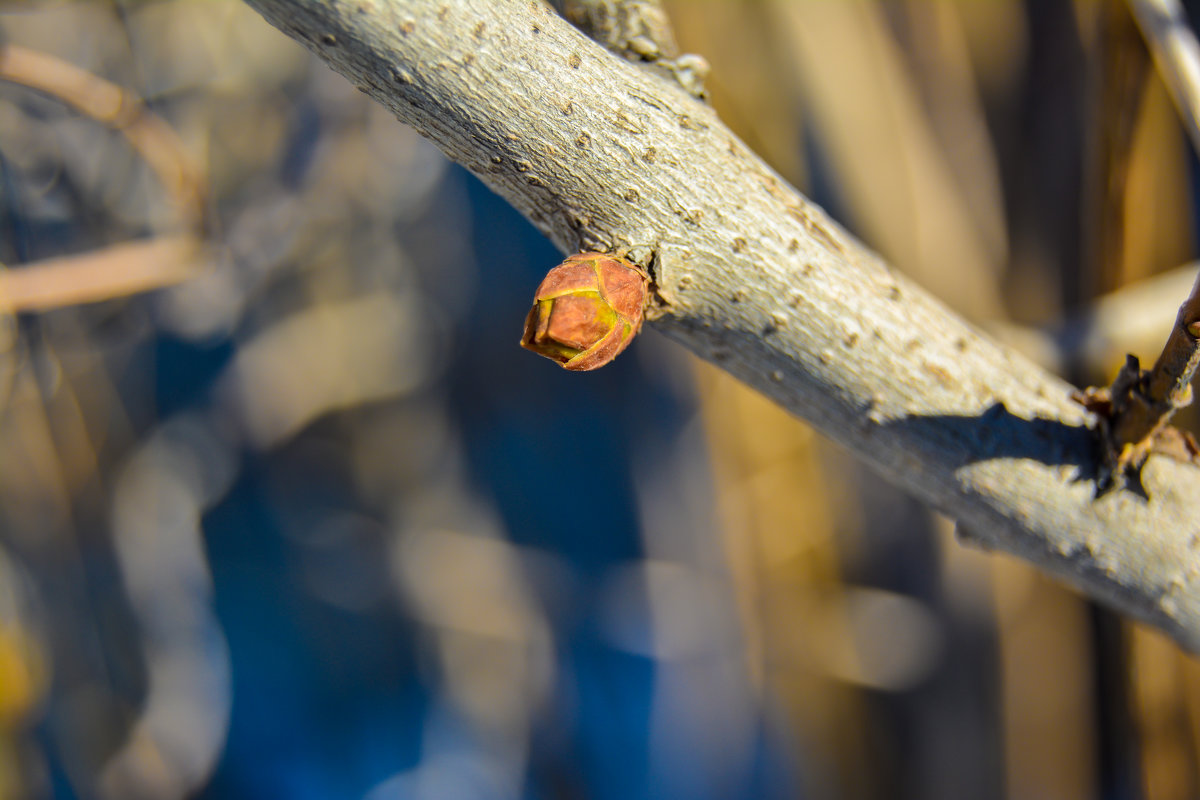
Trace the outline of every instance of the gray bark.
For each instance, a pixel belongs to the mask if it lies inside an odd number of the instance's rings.
[[[1147,496],[1124,488],[1096,497],[1096,448],[1086,412],[1069,398],[1070,385],[986,338],[887,265],[783,181],[724,126],[711,110],[681,89],[596,46],[540,2],[483,0],[247,0],[249,4],[484,180],[564,250],[628,247],[649,256],[658,291],[652,324],[676,341],[757,389],[856,454],[884,476],[957,520],[973,541],[1026,559],[1130,616],[1160,627],[1191,651],[1200,647],[1200,470],[1162,457],[1151,458],[1142,475]]]

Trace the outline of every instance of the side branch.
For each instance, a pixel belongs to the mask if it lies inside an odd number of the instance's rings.
[[[879,473],[957,519],[981,543],[1027,558],[1125,613],[1156,625],[1193,650],[1200,649],[1200,468],[1151,456],[1141,475],[1148,498],[1123,489],[1097,496],[1098,457],[1091,415],[1070,399],[1071,386],[982,336],[848,235],[753,155],[704,104],[595,45],[539,1],[499,3],[489,0],[246,0],[272,23],[303,43],[504,196],[565,251],[625,247],[648,252],[659,298],[651,314],[658,329],[770,397],[870,463]]]
[[[1164,348],[1152,369],[1143,370],[1137,357],[1130,354],[1110,387],[1089,389],[1075,395],[1077,400],[1098,415],[1105,445],[1104,460],[1111,473],[1101,481],[1102,489],[1122,483],[1129,478],[1135,479],[1150,453],[1160,453],[1200,467],[1200,447],[1189,433],[1168,426],[1170,419],[1178,410],[1192,404],[1192,383],[1200,364],[1200,276],[1189,296],[1181,306]]]

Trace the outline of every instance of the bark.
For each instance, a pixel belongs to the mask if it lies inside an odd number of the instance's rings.
[[[601,49],[539,2],[480,0],[246,0],[273,24],[299,40],[500,193],[564,250],[628,247],[647,261],[657,285],[652,322],[660,331],[767,395],[872,465],[878,473],[958,520],[973,541],[1026,558],[1126,614],[1158,626],[1193,651],[1200,643],[1200,470],[1159,456],[1150,458],[1142,474],[1146,495],[1123,489],[1097,495],[1098,449],[1088,413],[1070,399],[1071,387],[1021,356],[988,340],[857,242],[759,160],[703,105],[677,86]]]

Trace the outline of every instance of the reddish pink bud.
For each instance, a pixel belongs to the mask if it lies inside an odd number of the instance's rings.
[[[640,330],[648,292],[649,279],[645,272],[623,258],[593,252],[572,255],[550,271],[536,291],[533,307],[527,316],[521,346],[556,361],[568,370],[581,371],[596,369],[612,361],[629,343]]]

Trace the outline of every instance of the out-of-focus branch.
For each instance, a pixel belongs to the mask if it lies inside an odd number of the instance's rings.
[[[157,176],[187,229],[201,229],[205,211],[205,182],[173,129],[159,117],[149,111],[137,97],[104,79],[57,58],[12,44],[0,45],[0,79],[41,91],[71,106],[83,114],[121,133]]]
[[[175,284],[195,274],[203,258],[202,238],[206,229],[206,184],[175,132],[166,122],[149,111],[139,99],[112,83],[57,58],[15,45],[0,45],[0,79],[48,94],[96,121],[121,133],[154,173],[164,189],[185,233],[109,246],[101,250],[25,264],[18,269],[0,271],[0,312],[36,311],[103,300]]]
[[[705,105],[597,46],[539,2],[497,4],[488,0],[247,0],[268,20],[310,48],[500,193],[564,250],[628,247],[652,270],[658,297],[650,312],[661,331],[778,402],[863,458],[881,474],[956,518],[981,543],[1023,556],[1131,616],[1154,624],[1194,651],[1200,648],[1200,468],[1153,456],[1142,472],[1148,498],[1123,490],[1097,496],[1098,459],[1090,415],[1070,399],[1071,387],[1015,353],[984,338],[837,226],[754,156]]]
[[[1187,294],[1200,268],[1200,262],[1192,263],[1122,287],[1098,298],[1090,307],[1058,326],[1042,328],[1030,328],[1008,323],[988,324],[988,330],[1003,342],[1021,351],[1052,372],[1060,373],[1074,364],[1088,374],[1106,374],[1124,353],[1151,350],[1166,338],[1173,325],[1179,297]]]
[[[1088,273],[1079,280],[1082,296],[1089,298],[1117,287],[1122,270],[1126,238],[1125,205],[1134,140],[1150,69],[1150,59],[1146,46],[1124,0],[1103,0],[1097,10],[1098,33],[1094,60],[1100,64],[1096,69],[1099,86],[1088,137],[1089,169],[1085,179],[1091,183],[1085,190],[1085,218],[1089,224],[1084,247]]]
[[[1194,148],[1200,153],[1200,45],[1188,24],[1186,16],[1178,0],[1128,0],[1130,8],[1147,41],[1157,67],[1179,111]]]
[[[106,300],[173,285],[195,275],[201,265],[204,252],[196,238],[190,235],[169,235],[149,240],[119,243],[99,250],[26,264],[20,268],[0,271],[0,313],[40,311]]]

